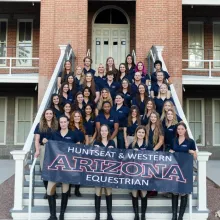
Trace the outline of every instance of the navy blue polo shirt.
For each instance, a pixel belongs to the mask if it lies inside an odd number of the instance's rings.
[[[146,125],[148,124],[149,120],[150,117],[147,117],[147,115],[143,115],[141,118],[141,125],[147,126]]]
[[[134,78],[135,72],[135,67],[131,67],[128,71],[128,73],[132,80]]]
[[[106,146],[101,142],[100,142],[96,140],[93,145],[93,146],[104,147],[108,147],[106,148],[110,147],[110,146],[115,148],[115,142],[113,140],[109,140]]]
[[[134,82],[131,80],[133,79],[131,75],[127,74],[124,74],[126,75],[122,78],[123,79],[119,78],[118,83],[120,83],[121,85],[122,81],[122,80],[127,79],[130,83]]]
[[[132,105],[136,105],[138,107],[140,114],[140,115],[144,115],[145,109],[145,102],[143,101],[142,103],[142,101],[139,103],[138,103],[136,98],[133,98],[132,101]]]
[[[175,138],[173,141],[173,144],[171,145],[171,149],[175,151],[176,152],[183,152],[188,153],[189,150],[194,150],[194,151],[196,150],[196,146],[194,140],[193,140],[189,138],[190,139],[185,139],[180,145],[178,139],[179,138]]]
[[[60,111],[54,107],[52,107],[52,109],[57,119],[61,118],[59,117],[64,113]]]
[[[76,130],[73,130],[74,135],[77,137],[79,142],[82,143],[85,141],[85,135],[84,134],[80,129],[76,128],[74,129]]]
[[[132,97],[135,97],[138,92],[138,86],[134,83],[132,83],[131,86],[131,93]],[[148,88],[146,86],[146,92],[148,92]],[[141,82],[145,84],[146,83],[141,80]]]
[[[83,74],[92,73],[93,77],[96,71],[95,70],[90,68],[89,70],[86,70],[86,68],[83,68],[83,73],[85,73]]]
[[[138,126],[138,124],[137,120],[133,123],[132,121],[130,127],[127,122],[127,127],[126,125],[127,129],[127,135],[130,136],[134,136],[135,135],[135,131]]]
[[[80,107],[78,105],[77,107],[72,110],[74,111],[80,111],[80,112],[82,115],[83,117],[85,115],[85,111],[84,104],[82,108],[78,108]]]
[[[153,149],[155,146],[153,143],[154,129],[153,131],[150,127],[148,141],[148,145],[147,150],[152,150],[153,152]],[[162,145],[157,151],[161,151],[163,147]],[[159,136],[157,141],[158,143],[159,140]]]
[[[154,93],[154,96],[157,97],[160,89],[160,87],[157,83],[153,83],[151,86],[150,92],[151,91],[155,92]],[[168,90],[170,90],[170,88],[168,85]]]
[[[94,101],[90,100],[89,99],[87,103],[83,100],[83,103],[84,109],[87,104],[88,104],[92,105],[92,108],[95,109],[96,107],[96,103]]]
[[[141,76],[142,78],[141,79],[142,83],[146,84],[146,80],[150,80],[150,78],[148,74],[144,75],[143,73]]]
[[[154,97],[154,101],[156,106],[156,110],[161,117],[162,113],[162,112],[164,104],[166,101],[170,101],[175,105],[173,98],[172,97],[168,99],[165,98],[164,100],[160,98],[161,99],[155,98]]]
[[[84,127],[86,131],[86,135],[93,136],[95,132],[95,119],[94,119],[90,117],[91,118],[87,121],[85,118],[84,123]]]
[[[39,134],[40,136],[40,142],[38,143],[43,144],[42,142],[43,138],[47,138],[45,139],[50,140],[52,137],[52,129],[50,128],[48,128],[46,132],[40,132],[40,127],[39,129],[40,125],[39,123],[38,123],[35,129],[34,134]]]
[[[166,150],[169,150],[170,149],[172,144],[173,144],[173,141],[176,135],[176,131],[177,125],[172,125],[168,127],[164,124],[163,123],[164,135],[164,142],[166,146]]]
[[[131,94],[127,92],[125,93],[122,92],[122,93],[124,96],[124,101],[125,105],[129,107],[130,109],[131,105],[131,102],[132,98]]]
[[[74,90],[74,94],[72,90],[69,90],[68,93],[68,100],[72,103],[73,103],[75,98],[75,94],[76,94]]]
[[[101,76],[96,76],[94,77],[95,83],[99,88],[100,92],[104,87],[107,79],[106,76],[100,77]]]
[[[118,82],[115,82],[113,81],[110,86],[107,82],[107,80],[104,85],[104,88],[108,88],[110,92],[112,99],[114,99],[119,89],[120,85]]]
[[[104,113],[101,112],[96,118],[96,122],[100,122],[100,126],[101,125],[105,124],[108,125],[111,133],[112,134],[114,130],[114,125],[115,123],[119,123],[118,116],[116,114],[115,115],[113,111],[111,111],[110,116],[108,119],[105,117]]]
[[[78,136],[76,134],[75,135],[73,131],[69,130],[68,129],[68,133],[64,136],[61,135],[60,130],[59,131],[53,132],[52,131],[52,136],[51,140],[57,141],[61,141],[71,143],[75,143],[79,142]]]
[[[153,72],[151,75],[151,82],[152,84],[157,82],[156,73],[157,72]],[[164,77],[165,79],[169,79],[170,75],[169,76],[168,72],[164,71],[161,71],[164,73]]]
[[[129,108],[125,106],[121,106],[118,110],[117,107],[118,106],[113,106],[113,112],[114,110],[116,114],[117,114],[119,122],[119,127],[126,127],[126,123],[128,116],[129,112]]]
[[[61,84],[67,81],[68,76],[74,73],[72,72],[68,73],[70,74],[65,73],[64,75],[64,79],[65,80],[61,81]],[[62,72],[59,72],[58,77],[62,77]],[[61,80],[62,80],[62,79],[61,78]]]
[[[61,96],[61,106],[63,106],[67,103],[72,103],[72,99],[70,94],[68,92],[68,97],[66,98],[63,96]]]
[[[135,144],[133,148],[132,146],[132,142],[129,146],[129,149],[133,149],[144,150],[148,150],[147,147],[146,142],[145,144],[145,139],[141,146],[139,146],[137,142]]]

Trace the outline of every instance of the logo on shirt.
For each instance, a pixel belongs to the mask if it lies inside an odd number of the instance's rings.
[[[114,122],[114,120],[110,120],[110,122]]]
[[[173,129],[168,129],[169,131],[173,131]]]
[[[187,147],[187,145],[181,145],[181,147]]]
[[[65,139],[71,139],[71,137],[65,137]]]
[[[112,86],[112,88],[116,88],[116,86]]]
[[[124,113],[121,111],[119,111],[119,113]]]
[[[94,123],[94,121],[89,121],[92,123]]]

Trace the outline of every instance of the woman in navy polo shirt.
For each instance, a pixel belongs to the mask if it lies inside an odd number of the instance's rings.
[[[146,83],[142,81],[141,78],[141,73],[139,72],[135,72],[134,77],[134,81],[131,85],[131,92],[132,98],[136,97],[136,95],[138,92],[138,87],[141,83],[145,84]],[[146,87],[147,92],[148,92],[148,88]]]
[[[105,68],[103,64],[99,64],[99,65],[96,72],[94,76],[94,79],[96,84],[99,88],[99,90],[102,90],[106,80],[106,75]]]
[[[78,139],[76,135],[72,131],[68,129],[69,121],[69,119],[65,116],[61,116],[59,119],[60,130],[52,133],[52,138],[50,139],[57,141],[61,141],[71,143],[78,143]],[[50,181],[48,182],[47,193],[50,211],[50,218],[48,219],[57,219],[56,214],[56,200],[55,196],[56,182],[52,182]],[[68,200],[68,196],[69,184],[65,183],[62,183],[62,191],[61,206],[59,220],[64,220],[64,214],[67,206]]]
[[[136,67],[133,56],[130,54],[129,53],[126,57],[125,62],[126,68],[128,69],[128,73],[130,78],[133,79],[135,71],[135,65]]]
[[[146,131],[146,127],[141,125],[139,126],[138,126],[135,132],[134,140],[133,141],[130,145],[129,148],[137,151],[142,150],[147,150],[147,146]],[[139,220],[139,215],[138,196],[138,190],[132,190],[132,200],[133,208],[135,216],[134,220]],[[143,190],[140,191],[141,195],[141,220],[145,220],[145,215],[147,208],[147,191]]]
[[[93,77],[95,73],[95,70],[91,68],[92,60],[88,55],[86,58],[85,56],[84,60],[83,58],[84,66],[83,70],[84,74],[90,73],[88,72],[92,73]]]
[[[141,83],[138,87],[138,91],[135,98],[132,99],[132,105],[136,105],[139,109],[139,110],[141,117],[144,115],[145,110],[145,106],[148,99],[148,94],[147,89],[145,84]]]
[[[140,115],[139,110],[137,106],[131,106],[127,121],[127,125],[128,126],[124,127],[124,133],[125,147],[128,148],[129,146],[133,141],[135,133],[136,128],[140,125],[141,125],[140,119]]]
[[[115,143],[117,143],[117,139],[116,138],[118,133],[119,123],[118,116],[112,111],[111,110],[112,107],[110,102],[106,101],[104,103],[103,101],[102,109],[96,118],[96,127],[97,131],[101,131],[100,130],[101,125],[105,124],[108,125],[109,129],[110,129],[111,139],[115,141]]]
[[[116,80],[118,73],[118,69],[116,69],[113,57],[108,57],[106,61],[106,72],[107,74],[110,70],[113,74],[114,78],[114,80]]]
[[[94,98],[94,102],[97,103],[99,99],[100,95],[99,87],[95,84],[94,78],[92,74],[93,73],[88,72],[90,73],[88,73],[85,75],[85,79],[83,83],[83,88],[88,87],[91,89],[92,95]]]
[[[69,74],[67,78],[67,82],[69,87],[68,96],[70,102],[73,103],[74,101],[75,95],[77,92],[76,84],[74,80],[74,76],[71,74]]]
[[[54,112],[57,119],[63,114],[63,108],[60,102],[60,98],[58,94],[52,94],[51,99],[51,105],[50,107],[53,111]]]
[[[129,108],[128,107],[124,105],[124,98],[123,94],[119,93],[116,96],[115,100],[115,104],[117,104],[113,107],[113,111],[115,111],[118,117],[119,124],[119,128],[117,136],[117,148],[124,149],[125,149],[124,131],[124,127],[125,128],[127,123],[126,123],[128,116],[129,112]]]
[[[146,125],[148,124],[150,115],[153,111],[156,111],[156,106],[154,100],[155,99],[149,98],[148,99],[146,103],[144,114],[141,118],[141,125],[147,126]]]
[[[71,70],[72,66],[70,61],[69,60],[65,61],[63,71],[59,73],[57,83],[58,90],[60,88],[63,83],[67,81],[67,78],[69,74],[72,74],[73,76],[73,72],[71,72]]]
[[[77,66],[75,70],[75,74],[74,75],[76,84],[77,92],[82,90],[82,85],[84,81],[85,76],[81,67],[79,66]]]
[[[78,142],[82,144],[85,143],[85,129],[83,125],[83,118],[81,112],[76,110],[71,114],[70,119],[69,127],[73,132],[76,137],[77,135],[78,141]],[[80,185],[75,185],[75,194],[77,197],[81,197],[82,196],[79,190],[80,189]],[[70,191],[69,192],[70,194]]]
[[[100,126],[100,131],[98,134],[97,140],[95,141],[93,145],[96,147],[105,148],[105,147],[110,148],[115,148],[115,144],[113,140],[112,141],[111,136],[109,128],[107,125],[104,124]],[[112,215],[112,188],[104,188],[106,197],[107,213],[107,220],[113,220]],[[100,220],[100,206],[101,202],[102,188],[100,187],[95,187],[95,208],[96,216],[95,220]]]
[[[156,107],[156,110],[161,117],[162,113],[163,106],[166,101],[170,101],[174,103],[173,99],[172,98],[169,89],[168,91],[168,87],[167,84],[161,84],[160,88],[159,89],[158,96],[154,99]]]
[[[144,65],[143,62],[139,62],[136,64],[135,71],[136,72],[140,72],[141,74],[141,78],[142,76],[141,81],[145,84],[147,85],[145,86],[148,86],[150,81],[150,78],[148,74],[147,75],[147,70],[146,70]]]
[[[59,90],[59,95],[61,98],[61,104],[63,107],[66,102],[71,102],[71,98],[68,93],[69,89],[69,86],[67,82],[66,82],[62,84]]]
[[[124,95],[124,101],[125,105],[129,107],[130,109],[131,105],[131,101],[132,99],[131,92],[131,87],[128,79],[123,79],[121,83],[121,85],[119,89],[120,90],[118,91]]]
[[[73,111],[77,111],[76,110],[81,112],[82,115],[84,115],[84,109],[83,100],[83,96],[82,92],[78,92],[75,97],[75,100],[73,106]]]
[[[89,87],[85,87],[82,92],[83,96],[83,105],[86,106],[84,105],[89,104],[93,105],[93,109],[96,105],[94,101],[94,97],[93,97],[91,89]]]
[[[58,123],[56,119],[55,115],[52,109],[49,108],[45,110],[42,115],[40,121],[37,125],[34,132],[35,136],[35,150],[36,148],[35,156],[37,159],[39,155],[40,157],[40,163],[41,171],[43,168],[43,164],[45,152],[45,144],[47,140],[51,139],[52,135],[52,132],[56,131],[58,128]],[[48,181],[43,181],[45,188],[46,189],[47,189]],[[43,199],[47,199],[47,194],[45,194]]]
[[[197,158],[196,147],[194,140],[190,139],[188,135],[187,128],[185,124],[186,123],[181,122],[177,124],[177,130],[176,137],[173,141],[173,143],[171,146],[170,152],[172,153],[177,152],[190,153],[194,158],[195,159]],[[183,220],[183,218],[187,204],[188,195],[186,194],[182,195],[180,195],[181,200],[180,205],[178,220]],[[173,215],[172,219],[174,220],[177,220],[177,214],[178,206],[179,194],[172,194],[172,211]]]
[[[70,116],[72,112],[72,108],[71,103],[67,103],[69,102],[65,103],[64,107],[63,108],[63,114],[70,119]]]
[[[91,104],[86,104],[85,107],[85,111],[84,124],[83,124],[84,126],[86,135],[85,136],[86,144],[88,145],[93,144],[93,143],[95,140],[97,134],[95,126],[95,118],[93,110],[93,105]]]
[[[130,83],[132,83],[132,79],[130,75],[128,73],[128,69],[126,69],[126,65],[123,63],[122,62],[119,66],[119,72],[117,76],[116,81],[121,84],[122,80],[124,79],[128,79]]]

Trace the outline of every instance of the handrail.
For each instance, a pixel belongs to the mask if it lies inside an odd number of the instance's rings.
[[[132,51],[132,56],[134,60],[134,63],[136,63],[136,54],[134,48]]]

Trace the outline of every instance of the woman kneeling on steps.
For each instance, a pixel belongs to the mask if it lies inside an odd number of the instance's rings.
[[[61,116],[59,119],[60,130],[52,133],[52,138],[50,139],[57,141],[69,142],[73,143],[77,143],[79,142],[78,138],[74,133],[74,132],[68,129],[69,123],[69,119],[65,116]],[[50,212],[50,216],[48,220],[57,220],[56,211],[56,200],[55,196],[56,186],[56,182],[53,182],[49,181],[48,184],[47,191],[49,206]],[[68,200],[68,196],[69,184],[67,183],[62,183],[62,191],[61,206],[59,220],[64,220],[64,214],[67,206]]]
[[[195,160],[197,156],[196,151],[195,141],[189,138],[186,125],[182,122],[181,122],[177,124],[177,133],[176,137],[173,142],[173,144],[169,152],[173,153],[178,152],[189,153],[193,155],[193,156]],[[173,217],[172,215],[172,220],[183,220],[183,218],[187,204],[188,196],[187,194],[179,194],[173,193],[172,196],[172,211]],[[178,203],[179,195],[181,200],[180,204],[179,215],[177,219],[177,215]]]
[[[136,129],[133,142],[129,145],[129,149],[133,149],[138,151],[141,150],[147,150],[147,146],[146,135],[146,127],[141,125],[136,128]],[[139,220],[139,216],[138,197],[138,190],[132,190],[132,201],[134,213],[135,215],[134,220]],[[140,191],[141,197],[141,220],[145,220],[145,215],[147,208],[147,191],[143,190]]]
[[[115,142],[112,140],[110,140],[110,130],[108,126],[104,124],[102,125],[101,125],[97,140],[95,141],[93,145],[97,147],[104,147],[111,148],[115,148]],[[112,215],[112,188],[104,188],[106,197],[107,211],[107,220],[113,220]],[[96,216],[95,220],[100,220],[100,206],[101,202],[102,188],[100,187],[95,187],[95,208]]]

